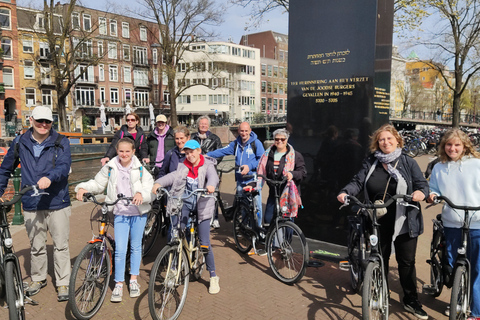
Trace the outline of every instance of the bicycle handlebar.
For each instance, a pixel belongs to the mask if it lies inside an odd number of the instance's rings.
[[[398,199],[402,199],[406,202],[411,202],[413,197],[410,195],[406,195],[398,194],[393,196],[383,204],[367,203],[363,203],[360,201],[355,197],[351,195],[346,195],[344,199],[344,203],[340,208],[340,209],[350,204],[350,200],[360,207],[366,209],[375,209],[386,208]]]
[[[259,174],[258,173],[258,177],[265,179],[265,181],[272,184],[276,186],[279,186],[283,184],[287,181],[287,177],[284,176],[282,180],[280,180],[280,181],[267,178],[265,175]]]
[[[122,194],[118,194],[116,200],[110,203],[105,202],[107,201],[101,202],[97,201],[96,196],[91,193],[86,193],[83,195],[83,199],[85,203],[86,202],[89,200],[98,205],[105,206],[112,206],[116,205],[119,201],[124,200],[126,200],[128,205],[133,199],[133,197],[126,197]]]
[[[470,211],[476,211],[480,210],[480,206],[475,207],[469,206],[462,206],[454,204],[450,199],[444,196],[436,196],[434,199],[434,203],[440,203],[441,200],[444,200],[451,208],[456,209]]]
[[[20,190],[18,194],[16,194],[13,198],[8,201],[2,201],[0,202],[0,206],[7,206],[12,205],[19,201],[25,193],[26,193],[31,190],[34,190],[34,193],[30,196],[38,196],[44,194],[49,194],[44,192],[40,193],[38,190],[38,184],[35,185],[30,186],[26,186],[21,190]]]
[[[170,197],[174,199],[180,199],[185,200],[193,196],[193,195],[197,195],[199,193],[204,193],[200,196],[205,197],[215,197],[212,195],[208,195],[208,193],[207,189],[200,189],[200,188],[189,192],[191,193],[187,196],[172,196],[169,191],[165,188],[163,187],[159,187],[157,190],[157,198],[159,198],[164,194],[166,194],[168,198],[169,197]]]

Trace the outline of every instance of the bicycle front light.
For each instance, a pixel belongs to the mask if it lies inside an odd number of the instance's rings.
[[[375,235],[370,235],[370,242],[372,246],[376,246],[378,243],[378,237]]]
[[[4,243],[5,247],[10,248],[12,247],[13,243],[13,242],[12,238],[6,238],[5,240],[4,238]]]

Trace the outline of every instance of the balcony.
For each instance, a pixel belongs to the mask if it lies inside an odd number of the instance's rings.
[[[41,88],[53,88],[56,86],[51,78],[43,78],[38,82],[38,86]]]

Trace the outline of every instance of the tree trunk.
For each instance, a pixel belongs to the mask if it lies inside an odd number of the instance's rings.
[[[170,109],[171,113],[170,120],[170,126],[173,128],[177,127],[178,123],[178,120],[176,106],[176,97],[175,86],[174,81],[171,81],[169,77],[168,82],[168,86],[170,94]]]
[[[453,128],[457,128],[459,127],[460,119],[460,100],[461,96],[456,92],[454,92],[453,103],[452,110],[453,114],[452,121],[452,126]]]
[[[57,105],[59,116],[59,131],[66,131],[64,132],[70,131],[68,126],[67,123],[66,106],[65,97],[60,96],[58,99]]]

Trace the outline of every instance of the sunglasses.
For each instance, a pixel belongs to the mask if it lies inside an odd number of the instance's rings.
[[[275,138],[275,140],[274,138],[275,142],[279,142],[280,141],[285,142],[286,140],[286,138]]]
[[[134,122],[138,120],[134,119],[128,119],[125,121],[130,122]]]
[[[36,120],[34,119],[36,122],[40,123],[44,124],[43,123],[47,124],[51,124],[52,122],[51,120],[43,119]]]

